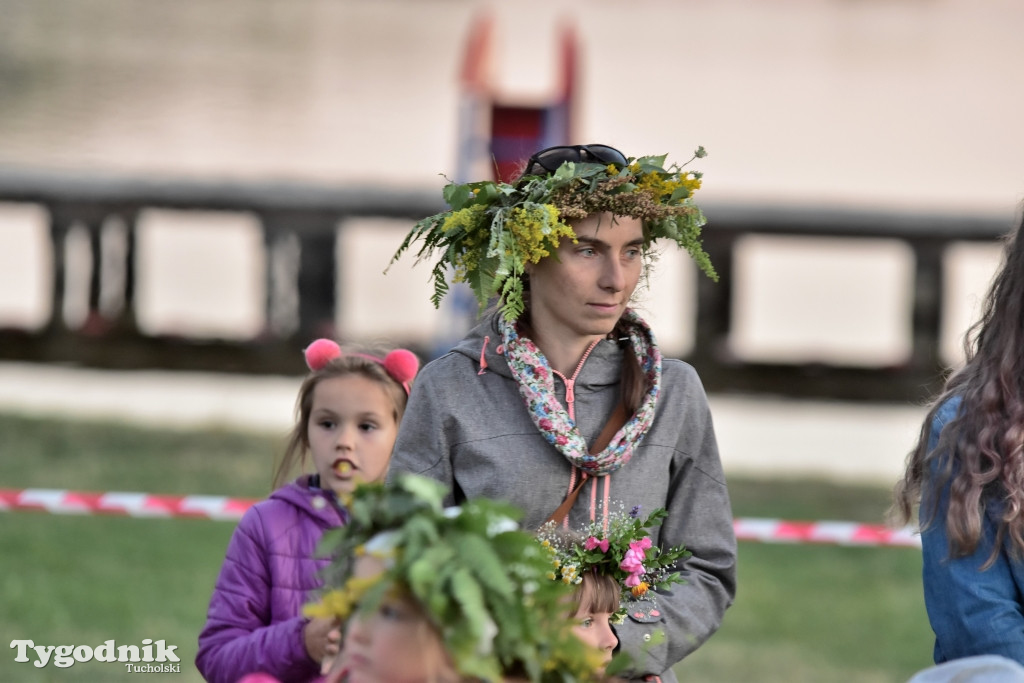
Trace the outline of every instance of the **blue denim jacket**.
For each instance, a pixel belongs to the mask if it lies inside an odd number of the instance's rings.
[[[1024,563],[1012,559],[1005,544],[989,568],[980,570],[991,554],[1001,503],[991,500],[986,507],[981,540],[975,552],[967,557],[950,559],[945,519],[948,502],[948,488],[939,493],[939,503],[934,521],[922,534],[924,595],[929,619],[935,635],[934,661],[938,663],[979,654],[997,654],[1024,664]],[[960,405],[960,397],[955,397],[943,404],[933,420],[928,450],[934,450],[944,427],[955,417]],[[922,515],[935,492],[927,490],[927,482],[922,503]],[[931,467],[933,473],[938,467],[934,460]]]

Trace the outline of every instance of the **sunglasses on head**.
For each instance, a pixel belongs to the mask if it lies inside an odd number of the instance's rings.
[[[554,173],[564,162],[613,164],[623,168],[628,163],[624,153],[610,146],[599,144],[589,144],[587,145],[567,145],[550,147],[537,152],[530,157],[523,175],[544,175],[548,173]]]

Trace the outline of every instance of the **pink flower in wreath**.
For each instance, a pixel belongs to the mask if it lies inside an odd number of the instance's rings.
[[[638,575],[647,572],[643,565],[643,561],[645,558],[643,550],[631,548],[626,551],[625,555],[619,566],[623,570],[632,574]]]
[[[598,540],[596,537],[592,536],[586,540],[584,545],[586,550],[592,550],[599,547],[604,554],[609,550],[609,539]]]
[[[645,557],[645,551],[653,546],[650,537],[645,537],[639,541],[634,541],[630,543],[630,549],[636,550],[640,551],[641,557]]]
[[[636,574],[631,574],[625,579],[624,583],[626,587],[631,588],[640,585],[641,581],[640,577],[640,573],[634,573]]]

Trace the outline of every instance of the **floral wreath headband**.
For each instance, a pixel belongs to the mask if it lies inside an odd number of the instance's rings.
[[[363,358],[380,364],[391,378],[402,386],[408,396],[410,392],[410,382],[415,376],[419,368],[419,360],[414,353],[406,349],[394,349],[383,358],[367,354],[353,353],[347,355]],[[307,366],[312,371],[318,371],[324,368],[332,361],[344,355],[339,345],[333,340],[322,338],[314,341],[303,351]]]
[[[538,537],[554,568],[548,572],[548,578],[567,585],[581,584],[583,575],[591,571],[611,577],[621,586],[623,605],[616,614],[618,621],[626,614],[625,603],[634,598],[653,599],[653,589],[664,589],[675,583],[686,583],[678,574],[679,563],[692,555],[683,545],[662,550],[651,541],[649,530],[661,524],[668,512],[663,508],[655,509],[646,519],[639,517],[640,506],[635,506],[628,514],[620,513],[609,515],[607,530],[601,522],[593,522],[587,526],[579,540],[573,540],[566,537],[553,522],[548,522],[538,532]]]
[[[548,683],[586,680],[600,662],[573,634],[564,610],[570,587],[545,579],[550,563],[533,535],[518,528],[519,511],[506,503],[484,499],[470,501],[457,508],[442,508],[445,489],[437,481],[403,472],[388,483],[364,483],[356,487],[348,504],[349,523],[326,533],[319,549],[332,559],[322,574],[324,588],[304,610],[305,616],[346,619],[357,611],[370,611],[395,592],[411,597],[438,629],[457,670],[463,675],[488,680],[501,680],[504,671],[521,666],[530,681]],[[369,579],[353,577],[354,562],[365,554],[382,560],[383,574]]]
[[[562,237],[577,239],[570,222],[604,210],[643,221],[645,255],[654,241],[667,238],[689,252],[700,269],[717,282],[717,275],[701,243],[701,229],[707,221],[692,196],[701,186],[703,174],[682,168],[695,159],[707,156],[703,147],[699,147],[687,163],[665,166],[667,155],[632,158],[604,145],[583,145],[545,149],[531,157],[526,174],[513,184],[489,181],[445,185],[442,196],[452,209],[418,221],[393,256],[391,265],[416,242],[421,242],[416,262],[429,258],[436,250],[441,253],[431,272],[434,288],[431,300],[436,308],[449,289],[447,268],[454,269],[453,281],[468,283],[482,309],[492,297],[499,296],[503,315],[510,321],[518,319],[524,309],[522,277],[527,263],[535,263],[555,253]],[[556,150],[576,150],[577,161],[564,161],[552,170],[553,164],[544,165],[545,153]],[[606,163],[605,159],[620,159],[626,163]]]

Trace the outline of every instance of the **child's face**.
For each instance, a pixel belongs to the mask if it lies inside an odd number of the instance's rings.
[[[611,626],[612,612],[598,612],[594,611],[590,601],[584,596],[574,617],[575,622],[573,629],[578,638],[586,644],[598,650],[603,655],[602,670],[612,660],[613,651],[618,644],[618,640]]]
[[[347,676],[346,683],[424,683],[428,681],[451,681],[457,679],[445,653],[440,638],[413,602],[397,597],[388,597],[371,613],[355,613],[348,623],[347,631],[339,658]],[[356,560],[353,575],[360,578],[370,578],[382,572],[381,560],[371,556],[362,556]]]
[[[384,387],[378,382],[356,373],[322,380],[313,388],[311,412],[306,427],[314,465],[320,476],[321,486],[332,490],[339,494],[351,492],[357,483],[384,480],[398,427],[394,414],[395,408]]]

